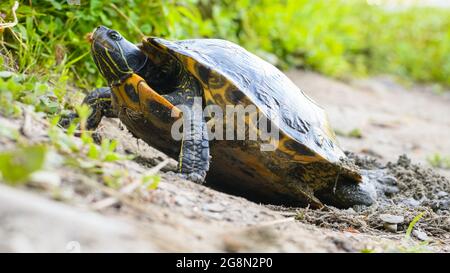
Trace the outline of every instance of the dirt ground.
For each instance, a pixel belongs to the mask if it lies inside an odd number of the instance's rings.
[[[372,207],[341,210],[330,207],[320,211],[303,208],[289,208],[253,203],[243,198],[222,193],[201,185],[182,180],[168,171],[174,170],[176,163],[139,140],[133,139],[117,120],[104,119],[99,130],[101,136],[120,140],[119,151],[138,155],[135,160],[111,164],[108,169],[128,171],[131,177],[143,174],[156,165],[163,167],[158,189],[141,193],[138,199],[114,192],[72,169],[63,166],[55,171],[62,181],[59,198],[65,202],[55,201],[55,195],[35,188],[17,188],[0,186],[0,251],[81,251],[236,252],[307,252],[450,251],[450,236],[449,197],[450,193],[449,170],[427,170],[426,157],[437,152],[450,156],[450,96],[434,94],[423,86],[408,90],[388,78],[376,78],[343,83],[309,72],[293,71],[288,74],[296,84],[325,108],[335,129],[340,132],[338,137],[343,149],[359,154],[355,158],[361,166],[386,169],[398,178],[400,192]],[[392,214],[404,218],[394,232],[385,229],[381,214]],[[405,236],[409,224],[420,212],[423,216],[416,225],[411,239]],[[343,136],[348,132],[357,128],[361,131],[362,138]],[[4,119],[0,121],[16,128],[21,123]],[[406,153],[408,158],[398,157]]]
[[[287,73],[294,82],[325,109],[335,130],[339,132],[347,133],[358,128],[363,137],[359,138],[338,136],[341,145],[344,149],[373,156],[379,158],[383,161],[394,161],[402,154],[407,154],[413,161],[425,164],[428,157],[436,153],[450,157],[450,94],[434,94],[431,87],[415,86],[407,89],[388,76],[361,80],[355,80],[348,84],[329,79],[315,73],[292,71]],[[450,178],[450,170],[439,169],[439,172]]]

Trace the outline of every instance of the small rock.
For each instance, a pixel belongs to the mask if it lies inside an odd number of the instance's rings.
[[[442,200],[433,200],[430,205],[433,210],[433,211],[442,210],[450,210],[450,199],[446,199]]]
[[[393,232],[397,232],[397,224],[384,223],[383,226],[387,231]]]
[[[389,214],[381,214],[379,217],[382,222],[383,220],[384,224],[383,225],[385,229],[391,232],[396,232],[397,230],[397,224],[403,223],[404,219],[404,217],[402,216],[393,215]]]
[[[345,210],[347,213],[351,214],[355,214],[356,212],[353,208],[349,208]]]
[[[215,203],[211,203],[209,204],[205,204],[203,207],[203,209],[208,211],[215,212],[223,212],[225,209],[225,207],[219,204]]]
[[[184,206],[188,204],[189,203],[187,199],[184,197],[180,196],[176,196],[175,199],[175,204],[179,206]]]
[[[449,195],[447,192],[443,191],[440,191],[435,195],[440,198],[445,197]]]
[[[215,220],[221,220],[219,221],[223,220],[223,215],[218,213],[209,213],[207,214],[209,218],[211,218]]]
[[[36,185],[43,187],[41,188],[46,188],[59,187],[61,183],[61,179],[59,175],[57,173],[48,171],[37,171],[33,173],[32,172],[30,179],[30,181]]]
[[[402,216],[387,214],[381,214],[379,217],[383,222],[391,224],[399,224],[404,222],[404,217]]]
[[[441,204],[440,209],[443,210],[450,210],[450,199],[448,199],[446,200],[441,202]]]
[[[365,211],[367,208],[367,206],[363,205],[355,205],[351,208],[357,213],[360,213]]]
[[[424,232],[419,230],[414,229],[416,230],[413,230],[412,234],[417,238],[422,241],[428,241],[429,239],[428,235]]]
[[[413,198],[409,198],[404,200],[401,202],[408,206],[414,207],[418,207],[421,203],[421,202]]]

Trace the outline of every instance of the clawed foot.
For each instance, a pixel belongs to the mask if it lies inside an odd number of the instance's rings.
[[[174,175],[185,180],[188,180],[195,183],[199,184],[203,184],[205,182],[206,172],[205,174],[193,173],[185,174],[187,173],[178,173],[171,171],[170,171],[166,174]]]
[[[62,127],[63,128],[68,128],[77,117],[78,119],[78,114],[76,113],[69,113],[69,114],[61,116],[60,121],[59,119],[58,125]]]
[[[202,184],[205,182],[206,172],[204,174],[200,173],[192,172],[194,173],[187,173],[189,174],[183,173],[178,173],[177,175],[182,178],[193,182],[198,184]]]

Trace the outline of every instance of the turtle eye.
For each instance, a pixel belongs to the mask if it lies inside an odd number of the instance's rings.
[[[111,39],[116,40],[116,41],[121,39],[121,38],[120,34],[116,31],[111,31],[108,35]]]

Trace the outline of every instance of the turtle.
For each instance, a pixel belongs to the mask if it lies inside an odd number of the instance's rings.
[[[91,33],[91,55],[100,73],[108,83],[107,87],[96,89],[85,97],[83,103],[89,105],[92,110],[85,128],[95,130],[103,117],[117,117],[133,135],[178,161],[177,173],[185,179],[198,183],[206,182],[210,187],[262,202],[277,204],[321,207],[326,204],[342,207],[357,205],[371,205],[377,199],[378,189],[372,181],[385,179],[386,173],[372,173],[371,178],[348,158],[339,144],[323,109],[294,84],[286,75],[273,65],[234,43],[223,39],[192,39],[172,41],[157,37],[144,37],[141,43],[135,44],[127,40],[117,31],[100,25]],[[227,109],[244,109],[244,134],[250,134],[250,128],[259,135],[273,131],[276,144],[271,145],[261,139],[239,138],[238,126],[231,126],[229,137],[220,139],[215,133],[236,121],[234,113],[228,115]],[[218,123],[219,117],[208,115],[207,108],[222,110],[231,118]],[[174,126],[181,133],[181,137],[174,137]],[[264,120],[269,124],[264,132],[261,128]]]

